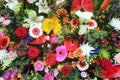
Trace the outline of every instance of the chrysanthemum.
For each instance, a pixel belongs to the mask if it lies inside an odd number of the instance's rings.
[[[111,26],[115,28],[115,30],[119,31],[120,29],[120,19],[118,18],[113,18],[109,23]]]
[[[29,35],[34,38],[38,38],[38,37],[42,36],[43,32],[41,26],[43,25],[39,23],[40,24],[33,24],[32,28],[31,26],[29,30]]]
[[[81,55],[89,57],[90,56],[90,52],[91,54],[93,49],[94,50],[93,46],[92,48],[87,42],[86,44],[80,45],[80,47],[82,50],[83,51]]]
[[[48,35],[53,29],[54,34],[56,34],[60,31],[62,27],[60,23],[59,24],[59,19],[55,18],[49,19],[48,18],[44,20],[43,25],[43,31],[45,31]]]
[[[62,45],[63,46],[58,46],[56,49],[56,60],[59,62],[61,62],[65,60],[67,56],[67,52],[66,47]]]

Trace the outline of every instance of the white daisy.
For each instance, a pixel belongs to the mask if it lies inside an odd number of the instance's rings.
[[[92,53],[92,50],[96,49],[92,47],[87,43],[85,45],[85,42],[82,46],[81,44],[80,47],[82,50],[83,51],[81,55],[88,57],[90,56],[90,53]]]
[[[30,36],[34,38],[38,38],[38,37],[42,36],[43,32],[42,28],[42,24],[41,23],[37,23],[35,24],[34,24],[30,27],[29,32]]]
[[[56,0],[56,4],[58,5],[66,0]]]
[[[113,18],[109,23],[111,26],[115,28],[115,30],[119,31],[120,29],[120,18]]]
[[[4,0],[7,2],[6,6],[10,8],[12,10],[15,8],[13,7],[19,4],[18,0]]]
[[[85,65],[81,65],[78,61],[77,67],[80,71],[84,71],[88,69],[89,68],[89,64],[86,63]]]
[[[83,20],[86,19],[90,19],[93,15],[93,13],[91,12],[81,12],[79,9],[77,12],[76,10],[76,15],[80,17],[79,18]]]
[[[87,29],[86,25],[80,25],[80,28],[78,34],[81,35],[85,34]]]
[[[38,0],[40,1],[36,3],[36,7],[37,5],[39,9],[38,10],[39,13],[48,13],[49,12],[49,8],[47,4],[47,1],[45,0]]]
[[[6,49],[2,49],[1,51],[0,49],[0,61],[2,61],[5,57],[6,55],[7,57],[7,50]]]
[[[89,21],[91,22],[86,23],[87,28],[89,29],[93,29],[97,27],[97,22],[94,20]]]

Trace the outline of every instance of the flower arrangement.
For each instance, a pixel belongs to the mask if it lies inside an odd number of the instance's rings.
[[[115,79],[119,79],[120,75],[120,0],[1,0],[0,3],[0,76],[0,80],[90,80]]]

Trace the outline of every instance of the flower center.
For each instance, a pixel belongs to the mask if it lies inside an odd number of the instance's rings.
[[[39,35],[40,31],[38,28],[34,28],[32,31],[34,35]]]

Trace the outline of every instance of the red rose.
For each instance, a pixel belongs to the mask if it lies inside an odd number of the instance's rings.
[[[112,61],[111,63],[108,59],[104,58],[105,59],[102,59],[100,63],[100,67],[104,70],[108,70],[112,68]]]
[[[70,74],[71,70],[70,66],[69,65],[65,65],[64,68],[63,66],[61,70],[62,74],[66,75]]]
[[[46,61],[46,65],[48,66],[52,66],[56,64],[56,57],[54,53],[50,53],[47,57],[45,61]]]
[[[8,47],[8,46],[10,42],[10,38],[7,36],[3,37],[1,37],[0,40],[0,49],[4,49],[4,48]]]
[[[40,51],[35,47],[29,47],[28,53],[28,57],[32,59],[34,59],[34,58],[38,57]]]
[[[26,28],[20,26],[20,28],[19,26],[16,30],[16,35],[20,38],[24,38],[28,32]]]
[[[64,43],[65,47],[66,45],[67,51],[74,51],[78,48],[79,44],[79,41],[78,40],[66,39],[65,38]]]

